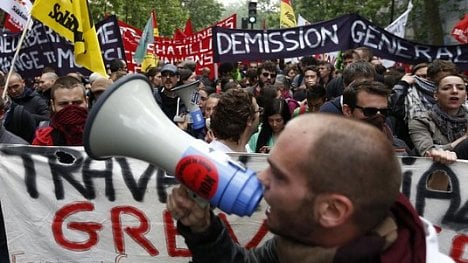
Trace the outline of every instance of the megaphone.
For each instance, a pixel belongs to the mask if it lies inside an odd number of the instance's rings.
[[[121,78],[110,86],[101,96],[89,113],[84,132],[84,147],[88,155],[92,158],[100,160],[109,158],[113,156],[124,156],[139,159],[153,164],[176,176],[179,181],[196,194],[227,213],[242,216],[246,215],[250,216],[255,210],[262,197],[262,187],[254,171],[245,168],[235,162],[226,154],[212,149],[203,141],[195,139],[177,127],[161,110],[154,99],[151,86],[145,76],[138,74],[130,74]]]
[[[193,82],[178,86],[172,89],[182,100],[187,108],[190,114],[188,115],[189,117],[188,123],[192,123],[193,129],[197,130],[205,127],[205,122],[201,111],[198,105],[199,94],[196,88],[200,82],[199,80]]]

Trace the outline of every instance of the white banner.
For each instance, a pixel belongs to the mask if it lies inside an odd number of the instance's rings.
[[[401,38],[404,38],[405,34],[405,29],[407,22],[409,13],[410,13],[413,7],[412,1],[410,0],[408,4],[407,10],[389,25],[385,28],[385,30]],[[395,62],[395,61],[384,59],[383,58],[382,63],[386,68],[388,68],[394,66]]]
[[[117,158],[101,161],[91,160],[81,147],[0,146],[0,195],[11,262],[46,262],[50,263],[67,262],[129,262],[189,262],[191,253],[186,247],[182,237],[176,231],[175,222],[165,208],[165,199],[172,185],[176,184],[175,179],[147,163],[129,158]],[[468,260],[468,226],[467,211],[468,191],[460,191],[468,188],[468,162],[461,161],[449,166],[436,164],[426,158],[402,158],[401,162],[403,170],[402,192],[408,195],[420,214],[438,226],[441,250],[459,261]],[[239,218],[216,211],[226,223],[232,236],[244,247],[253,248],[271,237],[263,223],[265,206],[264,202],[252,217]],[[451,189],[448,193],[426,189],[427,177],[435,171],[442,171],[450,178]],[[261,171],[267,164],[264,154],[232,156],[255,171]]]
[[[399,37],[404,38],[405,34],[405,27],[407,23],[409,13],[410,13],[413,7],[412,1],[409,1],[408,6],[406,11],[395,20],[388,26],[384,29],[391,33]]]
[[[0,9],[2,9],[11,16],[14,20],[14,21],[18,23],[24,28],[30,15],[30,10],[31,12],[32,5],[31,1],[27,0],[1,0],[0,3]]]
[[[115,158],[104,161],[96,161],[89,158],[82,148],[61,148],[49,147],[14,146],[0,148],[0,165],[1,179],[0,194],[11,262],[85,263],[136,262],[189,262],[190,254],[181,236],[177,234],[175,222],[166,210],[165,198],[171,186],[176,183],[174,178],[158,172],[157,168],[144,162],[127,158]],[[216,211],[231,229],[231,235],[246,247],[255,247],[265,240],[268,232],[263,224],[264,213],[261,208],[253,217],[244,219]]]

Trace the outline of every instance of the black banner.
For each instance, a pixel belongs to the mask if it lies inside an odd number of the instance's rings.
[[[353,14],[339,17],[335,19],[310,25],[284,29],[264,30],[252,30],[230,29],[215,27],[213,33],[214,61],[217,62],[251,60],[261,60],[296,57],[330,52],[360,47],[367,47],[373,50],[374,55],[383,58],[405,63],[412,64],[423,62],[430,62],[436,59],[451,60],[461,69],[468,70],[468,45],[436,46],[417,43],[396,36],[379,27],[358,15]]]
[[[64,75],[71,72],[80,72],[85,75],[91,74],[87,69],[83,68],[75,63],[72,44],[38,21],[34,21],[32,29],[27,32],[17,60],[15,64],[15,70],[25,78],[32,78],[40,75],[45,67],[53,67],[59,75]],[[101,49],[103,58],[106,65],[114,58],[124,58],[124,50],[116,17],[112,16],[96,24],[97,34]],[[4,33],[0,38],[0,69],[4,72],[8,72],[20,37],[20,33]]]

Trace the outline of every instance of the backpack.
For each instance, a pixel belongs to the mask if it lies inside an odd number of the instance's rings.
[[[301,106],[300,103],[292,98],[285,98],[285,100],[288,105],[291,115],[292,115],[295,109]]]

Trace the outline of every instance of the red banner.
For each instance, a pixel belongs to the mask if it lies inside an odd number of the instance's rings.
[[[138,46],[139,41],[141,37],[142,31],[139,29],[125,23],[121,21],[118,21],[121,33],[123,45],[125,50],[125,56],[127,67],[130,72],[140,72],[140,67],[136,63],[133,58],[136,50]]]
[[[212,42],[212,30],[213,26],[187,36],[182,40],[177,40],[160,37],[156,37],[155,53],[161,60],[175,64],[180,61],[186,60],[192,60],[197,62],[197,73],[200,73],[201,69],[205,67],[210,68],[213,77],[214,71],[214,66]],[[215,24],[215,26],[232,29],[236,28],[236,14],[235,14]]]
[[[10,15],[6,13],[4,23],[4,27],[8,29],[12,32],[15,33],[20,32],[22,31],[22,27],[20,23],[14,20]]]
[[[160,37],[155,38],[156,44],[154,48],[155,54],[160,60],[175,64],[186,59],[196,61],[197,63],[197,73],[200,73],[201,69],[205,67],[209,67],[213,78],[214,68],[212,42],[212,26],[188,36],[181,40],[177,40]],[[134,72],[139,72],[140,68],[135,62],[133,57],[141,37],[142,31],[121,21],[118,21],[125,51],[125,56],[128,70]],[[215,26],[227,28],[236,28],[236,14],[235,14],[223,20],[216,23]]]

